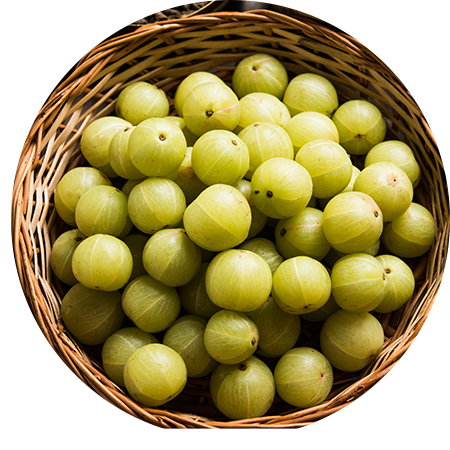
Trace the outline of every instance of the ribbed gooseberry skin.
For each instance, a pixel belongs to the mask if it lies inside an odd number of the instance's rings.
[[[383,218],[381,210],[373,199],[366,194],[355,191],[351,191],[338,194],[331,199],[324,208],[323,215],[323,229],[326,239],[334,249],[344,253],[353,253],[362,252],[372,245],[380,238],[383,231]]]
[[[205,189],[192,203],[188,205],[184,213],[183,220],[184,227],[189,237],[199,246],[209,251],[218,252],[237,246],[247,238],[251,225],[252,220],[250,207],[244,196],[233,186],[221,184],[215,184]]]
[[[276,390],[273,374],[269,367],[261,360],[254,356],[238,364],[230,365],[221,364],[214,371],[211,377],[211,393],[212,399],[216,407],[226,416],[231,419],[236,420],[258,417],[262,416],[267,413],[274,401]]]
[[[175,350],[163,344],[157,343],[152,343],[135,350],[126,363],[124,369],[124,381],[126,389],[133,399],[147,406],[152,407],[160,406],[179,395],[184,388],[187,382],[187,370],[183,359]]]
[[[211,301],[221,308],[230,310],[246,312],[252,311],[258,308],[266,301],[270,294],[272,286],[272,272],[269,265],[264,258],[257,254],[248,250],[236,249],[231,249],[221,252],[213,258],[206,271],[205,278],[206,291]]]

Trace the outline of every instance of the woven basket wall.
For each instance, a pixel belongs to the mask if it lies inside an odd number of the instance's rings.
[[[332,414],[359,397],[383,377],[396,363],[415,339],[429,313],[442,279],[448,245],[449,227],[448,193],[442,159],[426,120],[409,92],[387,66],[355,39],[310,17],[292,18],[283,14],[264,10],[244,12],[219,12],[141,26],[127,34],[108,39],[88,53],[50,95],[32,126],[19,159],[12,201],[12,234],[17,267],[26,300],[39,326],[56,353],[81,380],[113,405],[138,418],[160,427],[301,427]],[[358,374],[337,374],[332,392],[322,405],[297,411],[278,400],[265,417],[238,421],[227,420],[213,406],[209,395],[207,379],[189,380],[185,390],[174,400],[159,409],[142,407],[105,377],[96,351],[79,345],[65,329],[60,319],[60,303],[65,289],[51,274],[49,259],[52,243],[66,227],[55,212],[52,197],[57,183],[68,169],[85,163],[79,148],[80,135],[91,121],[105,115],[112,115],[118,93],[131,82],[144,80],[155,84],[166,92],[172,106],[174,93],[180,81],[193,71],[212,70],[230,83],[234,65],[243,58],[255,52],[270,53],[283,62],[292,77],[303,72],[313,72],[327,77],[337,88],[341,103],[350,99],[368,99],[380,108],[388,123],[387,139],[401,139],[411,146],[422,169],[422,183],[416,190],[415,201],[427,206],[436,220],[437,230],[436,242],[428,253],[413,263],[416,285],[414,296],[403,308],[391,314],[377,315],[385,331],[385,346],[376,361]]]

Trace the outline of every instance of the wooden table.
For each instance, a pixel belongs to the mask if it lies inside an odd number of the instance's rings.
[[[27,310],[22,299],[20,303],[20,330],[16,348],[16,429],[106,429],[135,428],[130,423],[102,411],[84,395],[77,385],[64,376],[57,365],[53,356],[43,342],[40,332]],[[427,353],[426,351],[408,373],[373,406],[341,423],[339,428],[364,428],[368,429],[381,428],[404,428],[406,416],[414,398],[425,365]],[[411,76],[409,57],[414,34],[422,19],[426,14],[440,0],[430,0],[428,6],[408,25],[391,38],[371,46],[377,51],[383,54],[403,69],[407,74]],[[80,46],[70,50],[67,73],[88,49]],[[77,35],[68,27],[67,32],[69,41]]]

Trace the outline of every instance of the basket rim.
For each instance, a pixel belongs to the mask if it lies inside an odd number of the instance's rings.
[[[293,26],[299,21],[279,13],[263,10],[255,10],[240,13],[232,12],[221,12],[196,16],[160,23],[145,25],[133,32],[101,43],[81,58],[73,73],[60,83],[50,95],[38,115],[27,137],[20,157],[13,191],[12,216],[12,233],[16,263],[25,297],[31,292],[34,298],[26,300],[30,302],[42,301],[37,294],[38,289],[43,289],[42,278],[35,276],[37,259],[36,242],[27,242],[21,233],[21,229],[28,228],[26,218],[17,211],[25,207],[23,197],[19,194],[24,192],[23,186],[26,182],[33,165],[37,163],[39,156],[36,152],[36,141],[45,139],[41,128],[44,120],[49,118],[48,109],[49,105],[57,105],[67,99],[68,86],[69,80],[84,69],[83,64],[95,59],[97,54],[109,52],[112,46],[119,44],[131,44],[138,38],[147,38],[164,33],[167,38],[172,34],[177,34],[184,24],[196,26],[228,19],[231,23],[244,18],[248,20],[262,20],[267,23],[278,20]],[[442,277],[442,273],[436,279],[432,288],[432,298],[429,302],[420,319],[409,333],[407,342],[398,352],[394,353],[378,366],[378,372],[366,375],[357,383],[340,395],[339,400],[343,402],[338,405],[336,400],[327,402],[318,408],[326,415],[338,410],[355,399],[380,380],[398,361],[411,344],[423,325],[434,302]],[[217,422],[209,420],[202,423],[196,415],[193,419],[189,414],[167,412],[145,408],[146,414],[141,410],[133,414],[142,415],[144,419],[161,427],[161,420],[153,418],[158,415],[166,417],[164,426],[173,425],[212,427],[255,427],[255,420]],[[40,316],[35,317],[45,336],[60,356],[68,352],[58,340],[63,336],[60,329],[56,328],[54,334],[48,331],[55,323],[41,312]],[[434,250],[435,256],[440,252],[444,258],[441,264],[445,264],[449,230],[448,207],[442,212],[445,224],[442,234],[444,236]],[[267,427],[298,427],[300,423],[284,423],[279,416],[273,417],[261,417],[260,425]],[[344,38],[353,47],[361,47],[374,62],[389,70],[380,60],[361,44],[346,34]],[[95,371],[91,373],[81,364],[86,371],[84,379],[89,378],[89,383],[93,384],[98,382],[98,375]],[[422,123],[429,135],[430,141],[439,153],[437,145],[423,115],[421,115]],[[116,394],[126,409],[133,410],[133,405],[128,402],[126,396]],[[64,342],[73,353],[72,358],[81,350],[74,348],[72,343]],[[448,191],[444,189],[445,204],[448,205]],[[47,307],[41,305],[41,310],[33,308],[33,315],[38,311],[44,311]],[[72,93],[82,90],[80,85],[75,85]],[[102,378],[101,382],[112,389],[111,384]],[[409,94],[406,88],[396,79],[396,83]],[[422,114],[411,96],[410,100]],[[28,189],[34,184],[28,179]],[[328,33],[337,40],[337,34]],[[299,412],[297,418],[307,414]],[[36,226],[39,222],[39,218],[34,220]],[[327,31],[319,26],[321,32]],[[307,20],[305,25],[312,26]],[[33,257],[28,259],[24,255]]]

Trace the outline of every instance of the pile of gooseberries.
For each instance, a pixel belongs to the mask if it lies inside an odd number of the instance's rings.
[[[339,100],[335,87],[326,77],[312,73],[290,76],[281,61],[268,54],[257,54],[241,59],[228,83],[212,72],[195,72],[181,80],[173,98],[147,81],[130,82],[117,96],[115,114],[94,119],[84,130],[79,144],[86,163],[63,174],[53,195],[56,211],[66,226],[53,244],[50,262],[54,274],[64,288],[60,316],[68,332],[81,344],[99,349],[103,372],[139,404],[158,408],[180,395],[189,379],[205,378],[213,404],[228,419],[245,419],[266,415],[276,399],[298,409],[319,405],[331,394],[336,372],[358,372],[370,365],[380,353],[386,339],[378,315],[400,310],[415,292],[414,263],[431,248],[435,237],[435,221],[430,211],[413,197],[422,173],[413,151],[404,141],[386,140],[386,121],[379,108],[369,100]],[[309,323],[318,324],[314,338],[305,344],[301,330]]]

